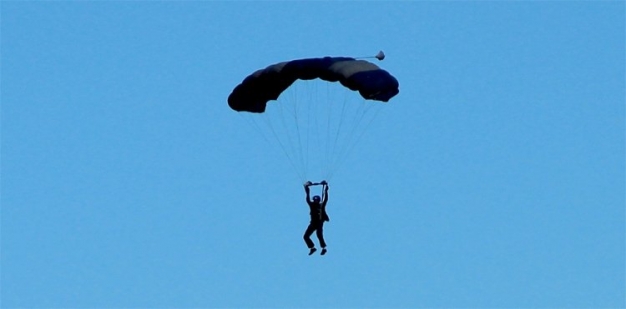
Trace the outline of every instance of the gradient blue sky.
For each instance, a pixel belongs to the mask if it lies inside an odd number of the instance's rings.
[[[623,1],[269,2],[2,1],[1,7],[1,186],[1,305],[5,308],[253,307],[544,308],[626,308],[625,173],[625,5]],[[301,236],[309,220],[301,184],[281,152],[258,136],[252,127],[226,105],[227,94],[250,72],[276,62],[303,57],[371,55],[382,49],[389,57],[379,64],[398,78],[401,92],[377,117],[331,183],[330,222],[325,229],[330,251],[327,256],[308,256]]]

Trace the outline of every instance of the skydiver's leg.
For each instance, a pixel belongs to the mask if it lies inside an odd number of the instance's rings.
[[[323,221],[322,221],[317,224],[316,234],[319,241],[320,245],[323,249],[326,248],[326,243],[324,239],[323,232]]]
[[[315,230],[315,226],[313,222],[311,222],[307,228],[304,234],[303,238],[308,248],[311,249],[315,247],[314,243],[313,242],[310,238],[310,237],[313,233]]]

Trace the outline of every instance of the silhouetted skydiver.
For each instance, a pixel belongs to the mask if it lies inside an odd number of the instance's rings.
[[[310,250],[309,255],[310,255],[317,251],[313,242],[310,237],[315,230],[321,247],[322,248],[321,255],[326,254],[327,250],[323,235],[323,225],[325,221],[329,221],[329,218],[326,212],[326,204],[328,200],[328,185],[326,181],[323,181],[319,183],[314,183],[307,181],[304,185],[306,196],[306,201],[310,208],[311,221],[305,232],[303,237],[307,246]],[[309,187],[315,185],[323,185],[322,198],[316,195],[311,200],[310,195],[310,189]]]

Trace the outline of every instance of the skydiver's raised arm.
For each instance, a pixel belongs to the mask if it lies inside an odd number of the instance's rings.
[[[323,199],[322,203],[325,204],[328,200],[328,191],[329,187],[325,180],[322,182],[324,187],[323,190],[324,190]]]
[[[307,202],[311,202],[310,197],[310,190],[309,185],[310,187],[311,183],[310,181],[306,181],[308,182],[304,184],[304,188],[306,193],[306,200]]]

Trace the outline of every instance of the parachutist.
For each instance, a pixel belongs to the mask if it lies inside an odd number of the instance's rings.
[[[315,231],[322,249],[321,255],[323,255],[327,253],[326,244],[323,235],[323,228],[324,222],[329,221],[329,218],[326,212],[326,206],[328,199],[328,185],[326,181],[323,181],[319,183],[314,183],[307,181],[304,185],[306,196],[306,201],[310,208],[310,216],[311,218],[310,223],[305,232],[303,237],[307,246],[310,250],[309,255],[313,254],[316,250],[314,242],[309,238]],[[311,200],[310,195],[310,186],[315,185],[319,185],[323,185],[322,194],[322,198],[316,194]]]

